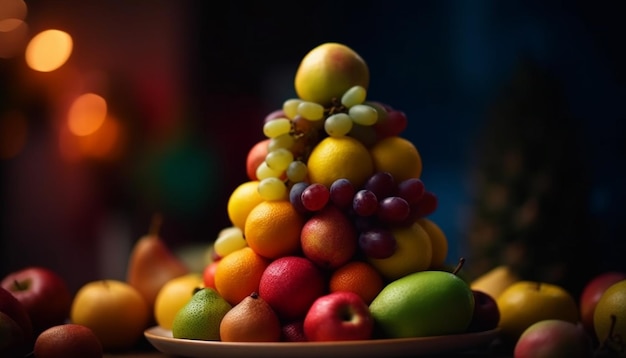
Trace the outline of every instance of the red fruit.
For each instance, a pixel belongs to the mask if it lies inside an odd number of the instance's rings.
[[[37,334],[50,327],[63,323],[69,316],[71,306],[73,297],[64,279],[56,273],[47,268],[41,267],[28,267],[23,269],[9,274],[1,281],[1,286],[12,294],[24,307],[29,314],[33,329],[33,334]]]
[[[49,328],[40,334],[37,339],[34,346],[34,356],[38,358],[101,358],[103,355],[103,346],[92,330],[85,326],[76,324],[64,324]]]
[[[206,287],[210,287],[214,289],[216,289],[215,284],[215,272],[219,261],[214,261],[207,265],[203,271],[203,282],[205,286]]]
[[[266,156],[267,156],[270,139],[265,139],[258,142],[252,147],[248,153],[246,161],[246,171],[247,175],[250,180],[258,180],[256,175],[256,171],[259,165],[264,161]]]
[[[580,319],[587,332],[593,337],[595,337],[594,320],[594,312],[598,302],[603,293],[613,284],[626,279],[626,273],[617,271],[608,271],[598,275],[589,280],[584,287],[580,297],[579,304],[581,319]]]
[[[32,346],[33,335],[32,324],[28,313],[23,305],[7,290],[0,288],[0,356],[24,356]]]
[[[312,303],[326,292],[326,280],[321,270],[311,261],[305,257],[293,256],[284,256],[271,262],[262,274],[259,286],[259,295],[273,308],[280,318],[284,321],[303,319]]]
[[[350,260],[356,252],[358,239],[356,230],[351,221],[344,212],[333,205],[329,205],[311,217],[304,225],[301,231],[301,245],[304,255],[322,269],[335,269],[341,266]]]
[[[281,341],[288,342],[305,342],[307,341],[306,337],[304,333],[303,324],[303,320],[297,320],[295,321],[291,321],[283,324],[282,328],[282,332]]]
[[[367,305],[358,294],[348,291],[337,291],[320,297],[313,303],[305,317],[303,327],[306,338],[310,341],[335,341],[358,340],[367,340],[372,338],[374,326],[374,320]]]

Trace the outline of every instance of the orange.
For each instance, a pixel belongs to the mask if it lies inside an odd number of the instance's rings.
[[[258,292],[260,279],[263,272],[268,265],[270,261],[255,252],[249,247],[245,247],[229,254],[219,261],[215,273],[215,286],[218,293],[229,303],[234,306],[247,296],[254,292]]]
[[[229,219],[233,225],[243,230],[244,228],[245,221],[250,211],[259,203],[264,200],[259,194],[257,189],[260,181],[249,181],[241,184],[232,192],[227,203],[227,211]]]
[[[448,242],[446,237],[443,231],[436,223],[431,220],[427,218],[418,218],[418,223],[427,233],[430,238],[432,246],[432,255],[430,268],[434,269],[440,269],[444,266],[448,251]]]
[[[371,265],[365,262],[359,261],[351,261],[337,269],[332,273],[329,282],[329,292],[346,291],[354,292],[359,295],[365,303],[369,304],[378,294],[384,288],[384,282],[382,277],[376,269]]]
[[[274,259],[296,253],[300,248],[300,233],[304,223],[304,218],[296,210],[289,201],[283,200],[276,201],[263,201],[253,208],[248,215],[245,225],[245,230],[244,235],[249,247],[253,249],[258,254],[267,258]]]
[[[315,147],[310,154],[307,163],[309,178],[312,183],[320,183],[329,188],[335,180],[343,178],[348,179],[356,187],[362,186],[369,177],[373,174],[374,166],[370,154],[365,146],[359,141],[351,137],[345,136],[341,137],[327,137],[320,141]]]
[[[382,139],[369,149],[374,165],[376,171],[391,173],[397,183],[410,178],[419,178],[422,171],[422,162],[421,157],[416,147],[407,139],[397,136],[393,136]]]

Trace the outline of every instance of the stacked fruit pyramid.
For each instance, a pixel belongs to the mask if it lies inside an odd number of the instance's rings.
[[[401,135],[407,125],[407,115],[387,104],[368,100],[369,69],[364,60],[352,49],[340,43],[325,43],[311,50],[303,59],[295,75],[296,98],[287,99],[281,107],[264,118],[262,129],[266,138],[251,148],[246,165],[249,178],[232,192],[226,208],[233,226],[222,229],[214,243],[215,261],[205,275],[204,302],[213,301],[213,310],[192,299],[174,318],[172,330],[174,338],[204,339],[228,341],[322,341],[426,336],[467,332],[472,316],[474,300],[468,285],[454,273],[444,269],[448,246],[444,232],[427,216],[436,210],[437,198],[421,181],[422,161],[417,148]],[[206,316],[212,315],[212,331]],[[202,308],[211,313],[198,314]]]

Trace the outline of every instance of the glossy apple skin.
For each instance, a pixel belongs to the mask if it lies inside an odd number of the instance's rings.
[[[50,269],[43,267],[28,267],[23,269],[9,274],[1,281],[0,286],[9,291],[24,307],[28,313],[32,323],[34,334],[38,334],[48,328],[65,322],[69,315],[73,297],[64,279],[59,275]]]
[[[304,333],[308,341],[330,341],[363,340],[370,339],[373,334],[373,328],[374,322],[367,305],[358,295],[352,292],[344,291],[338,291],[320,297],[313,303],[305,317],[303,325]]]
[[[495,299],[490,295],[482,291],[476,290],[472,290],[475,304],[471,322],[468,328],[468,332],[480,332],[495,329],[499,323],[500,317],[500,313]]]
[[[589,358],[593,357],[592,342],[582,325],[572,323],[567,321],[559,320],[544,320],[535,323],[527,328],[516,343],[514,350],[514,358],[555,358],[564,357],[571,358]]]
[[[607,288],[613,284],[626,279],[626,273],[617,271],[609,271],[600,274],[591,279],[584,287],[579,300],[579,305],[581,317],[581,322],[588,333],[595,337],[594,320],[594,311],[600,298]]]
[[[256,143],[249,151],[247,155],[246,162],[246,171],[247,175],[250,180],[258,180],[256,175],[256,171],[259,165],[264,161],[266,156],[268,152],[268,146],[270,142],[270,139],[265,139]]]
[[[7,290],[0,288],[0,356],[23,356],[32,348],[33,338],[32,324],[28,313],[21,303]]]

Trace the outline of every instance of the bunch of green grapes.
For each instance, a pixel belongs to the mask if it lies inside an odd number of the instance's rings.
[[[399,134],[406,127],[406,116],[401,112],[376,102],[366,102],[367,92],[365,88],[357,85],[346,91],[340,99],[334,100],[332,104],[326,108],[321,104],[296,98],[291,98],[283,102],[282,108],[271,113],[265,119],[262,132],[270,140],[266,157],[256,170],[256,175],[259,180],[259,194],[266,200],[276,200],[287,197],[288,191],[286,183],[290,185],[304,181],[307,175],[306,161],[310,152],[320,140],[327,136],[352,136],[368,147],[382,137]]]

